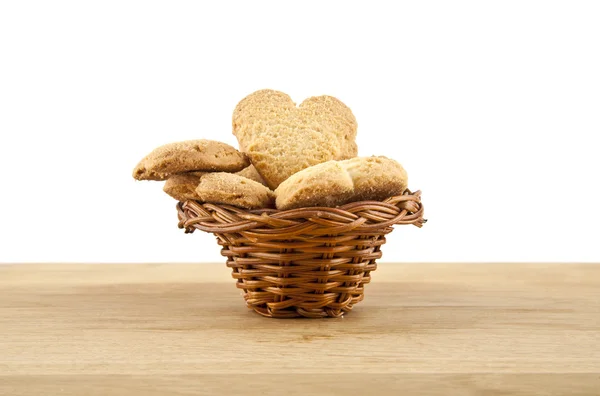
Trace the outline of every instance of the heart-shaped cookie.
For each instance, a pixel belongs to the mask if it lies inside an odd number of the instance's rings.
[[[329,96],[320,96],[308,98],[297,107],[287,94],[271,90],[260,90],[248,96],[238,103],[233,113],[233,133],[238,140],[241,149],[249,156],[251,161],[270,187],[274,189],[291,175],[308,167],[331,160],[351,159],[357,155],[357,147],[355,142],[357,126],[356,120],[350,109],[336,98]]]

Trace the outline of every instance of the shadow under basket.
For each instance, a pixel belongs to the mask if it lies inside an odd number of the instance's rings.
[[[403,195],[391,197],[383,201],[367,201],[355,202],[335,208],[322,207],[302,208],[282,211],[273,209],[247,210],[224,204],[199,203],[195,201],[178,202],[179,227],[190,233],[196,229],[215,234],[218,242],[222,247],[221,254],[227,257],[226,265],[232,269],[232,277],[237,280],[236,286],[242,290],[247,306],[263,316],[278,318],[306,317],[311,318],[340,317],[364,298],[364,284],[371,282],[370,273],[377,268],[376,260],[382,256],[380,248],[386,241],[385,236],[393,230],[392,225],[409,224],[421,227],[424,223],[420,192],[406,191]]]

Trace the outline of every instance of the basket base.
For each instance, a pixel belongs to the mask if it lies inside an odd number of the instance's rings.
[[[273,318],[280,319],[297,318],[301,317],[306,318],[340,318],[352,310],[353,305],[363,300],[363,294],[359,298],[355,298],[352,303],[347,305],[344,309],[333,309],[329,308],[321,309],[305,309],[297,307],[292,307],[292,309],[276,310],[272,310],[267,306],[261,307],[248,305],[248,308],[263,316]]]
[[[371,278],[370,273],[377,269],[377,264],[372,260],[360,263],[347,263],[329,268],[320,269],[304,268],[293,265],[281,266],[255,264],[251,267],[235,262],[239,260],[228,260],[227,266],[233,269],[232,277],[237,280],[236,287],[242,290],[247,307],[262,316],[281,319],[292,318],[339,318],[350,312],[356,304],[364,299],[364,285],[370,282]],[[264,270],[272,272],[264,275]],[[225,255],[227,250],[223,249]]]

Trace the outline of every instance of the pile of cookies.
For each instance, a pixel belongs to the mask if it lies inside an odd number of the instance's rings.
[[[238,141],[240,150],[221,142],[209,140],[192,140],[168,144],[157,148],[141,160],[132,172],[136,180],[165,180],[164,191],[178,201],[193,200],[218,204],[227,204],[247,209],[272,208],[283,210],[304,207],[324,206],[333,207],[356,201],[385,199],[403,193],[407,187],[407,173],[399,163],[385,157],[357,157],[356,133],[357,123],[350,109],[336,98],[329,96],[310,97],[297,106],[286,93],[271,90],[261,90],[251,94],[239,102],[233,113],[233,133]]]

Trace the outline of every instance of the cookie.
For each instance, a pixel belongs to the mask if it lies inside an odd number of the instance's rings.
[[[133,177],[138,180],[165,180],[174,174],[191,171],[214,171],[237,172],[250,165],[247,157],[231,146],[221,142],[209,140],[190,140],[163,145],[157,148],[139,162],[133,172]]]
[[[214,173],[207,173],[200,178],[200,182],[198,186],[195,190],[201,201],[206,202],[222,204],[228,204],[247,209],[268,208],[274,206],[274,193],[267,187],[255,181],[236,174],[220,172]]]
[[[182,175],[190,175],[195,176],[199,178],[208,172],[200,171],[188,171],[190,172],[186,172],[179,174]]]
[[[290,176],[301,170],[326,161],[353,158],[357,155],[356,136],[357,124],[354,116],[349,108],[336,98],[329,96],[308,97],[298,108],[288,95],[281,92],[270,90],[260,90],[248,96],[238,103],[233,114],[233,133],[238,140],[241,150],[248,154],[252,163],[270,188],[276,188]]]
[[[163,191],[175,199],[182,202],[189,200],[200,200],[195,190],[199,184],[201,176],[204,174],[200,172],[189,172],[191,173],[186,173],[174,175],[168,178],[163,187]]]
[[[293,175],[281,184],[275,191],[277,208],[283,210],[304,207],[324,206],[331,207],[342,205],[351,202],[367,200],[382,200],[389,197],[402,194],[407,189],[407,173],[399,163],[385,157],[360,157],[342,161],[331,161],[307,168]]]
[[[371,200],[380,201],[393,196],[402,194],[407,189],[408,177],[407,172],[397,161],[381,156],[374,156],[372,157],[363,157],[355,158],[341,162],[342,167],[346,170],[353,182],[353,194],[350,202],[356,201]]]
[[[255,181],[265,186],[267,186],[267,185],[265,181],[253,165],[249,165],[251,166],[247,167],[240,171],[235,173],[236,174],[247,178]]]
[[[238,172],[235,172],[236,175],[242,176],[255,181],[265,186],[267,186],[266,182],[264,180],[261,175],[257,172],[256,168],[252,165],[251,165],[247,167]],[[207,172],[187,172],[188,174],[200,176],[204,175]]]
[[[300,207],[322,206],[331,207],[338,205],[341,202],[346,202],[351,198],[353,191],[353,183],[348,173],[342,166],[339,161],[332,160],[327,162],[315,165],[296,173],[283,182],[279,186],[275,191],[276,199],[276,205],[278,209],[288,209]]]
[[[280,114],[284,113],[288,110],[295,107],[295,104],[287,94],[278,91],[265,89],[257,91],[247,96],[237,104],[233,114],[233,133],[237,139],[241,150],[246,151],[245,144],[250,142],[254,137],[254,130],[260,130],[262,120],[265,120],[270,123],[276,121]],[[260,115],[261,119],[257,119],[256,115]],[[253,125],[254,120],[257,124]]]

